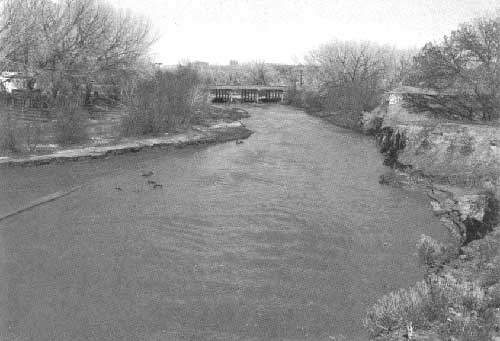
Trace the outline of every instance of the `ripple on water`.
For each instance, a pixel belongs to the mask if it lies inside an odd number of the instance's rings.
[[[8,222],[0,232],[1,242],[6,245],[4,277],[9,295],[1,294],[12,332],[22,336],[37,335],[40,340],[63,339],[60,335],[68,335],[73,339],[204,339],[325,339],[342,334],[349,340],[364,339],[361,320],[367,307],[383,294],[423,278],[416,263],[414,246],[422,232],[444,239],[439,221],[432,215],[423,196],[380,186],[377,177],[384,169],[372,140],[326,124],[295,109],[278,106],[267,109],[249,107],[252,117],[244,123],[255,132],[242,146],[230,143],[203,148],[133,154],[95,162],[37,168],[36,172],[24,169],[4,173],[0,180],[7,193],[17,193],[9,185],[35,176],[46,183],[46,187],[57,187],[60,181],[92,181],[93,185],[65,199],[37,209]],[[163,190],[151,190],[139,174],[145,169],[154,169],[156,181],[163,184]],[[113,190],[117,184],[124,190]]]

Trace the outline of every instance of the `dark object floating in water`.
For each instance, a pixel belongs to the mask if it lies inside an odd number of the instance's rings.
[[[153,189],[162,188],[163,188],[163,185],[161,184],[156,183],[153,185]]]
[[[156,185],[157,184],[156,181],[152,180],[148,180],[147,183],[151,185]]]
[[[153,175],[155,173],[152,171],[148,171],[150,172],[142,173],[143,178],[144,177],[149,177]]]
[[[120,187],[118,186],[117,186],[116,185],[115,190],[120,191],[124,190]]]
[[[237,140],[236,143],[237,145],[245,143],[243,141],[239,140]]]

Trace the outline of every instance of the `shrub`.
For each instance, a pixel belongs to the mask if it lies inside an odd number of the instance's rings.
[[[26,147],[29,152],[36,152],[37,148],[41,141],[43,126],[40,122],[25,122],[23,131],[25,138],[25,143]]]
[[[365,327],[373,338],[382,334],[387,333],[402,327],[411,322],[414,327],[418,328],[427,324],[427,311],[432,302],[430,301],[429,288],[426,282],[423,281],[418,283],[414,286],[407,289],[402,289],[384,296],[380,299],[368,311],[364,323]]]
[[[0,119],[0,150],[10,153],[35,152],[38,146],[41,141],[43,129],[43,125],[39,122],[33,121],[24,122],[14,118],[12,114],[9,113]]]
[[[284,94],[286,96],[284,100],[286,104],[291,105],[297,107],[303,107],[302,91],[300,91],[295,88],[292,88]]]
[[[312,91],[305,91],[303,94],[303,106],[306,108],[319,110],[323,108],[323,105],[322,98],[319,93]]]
[[[62,145],[69,145],[84,142],[89,139],[86,129],[86,125],[88,118],[88,112],[79,106],[78,102],[68,101],[60,104],[55,110],[56,121],[55,128],[55,134],[56,142]]]
[[[429,312],[430,313],[429,318],[432,320],[444,320],[448,313],[450,308],[459,311],[479,311],[484,307],[486,302],[484,290],[480,288],[480,286],[473,282],[466,281],[460,282],[450,275],[441,276],[433,275],[426,280],[430,289],[429,293],[433,304]]]
[[[350,112],[356,113],[358,114],[364,111],[372,111],[379,105],[383,94],[383,90],[378,84],[366,84],[362,85],[354,84],[346,84],[342,86],[329,87],[326,91],[325,100],[325,106],[329,111]]]
[[[206,94],[202,90],[200,77],[196,71],[187,67],[180,67],[175,71],[158,72],[151,78],[138,83],[135,90],[134,95],[129,98],[129,114],[123,121],[122,130],[125,135],[138,135],[159,134],[179,127],[183,127],[192,122],[194,113],[206,103]]]
[[[500,282],[500,256],[496,256],[491,262],[487,264],[482,274],[481,279],[481,285],[485,287],[493,286],[494,285]]]
[[[21,126],[17,120],[9,113],[0,118],[0,150],[2,150],[11,153],[15,153],[21,151],[22,147],[21,138],[22,134],[20,134],[21,130]]]
[[[496,309],[500,309],[500,283],[498,283],[488,288],[489,298],[488,307]],[[500,321],[497,322],[500,324]]]
[[[319,110],[323,109],[323,101],[321,96],[318,92],[309,90],[301,90],[293,89],[287,92],[287,96],[285,100],[288,105],[291,105],[296,107],[315,110]]]
[[[441,307],[441,315],[438,316],[441,323],[439,330],[440,335],[445,339],[457,339],[466,341],[485,340],[490,340],[489,333],[495,323],[495,320],[491,309],[489,309],[491,299],[486,296],[484,291],[480,286],[473,282],[459,282],[451,276],[444,277],[434,277],[431,284],[434,289],[433,301]]]
[[[477,283],[468,281],[460,281],[449,275],[444,276],[433,276],[428,279],[431,298],[433,305],[430,310],[429,319],[440,321],[439,333],[444,339],[475,340],[487,340],[490,327],[493,322],[490,315],[490,310],[487,309],[490,303],[484,291]]]
[[[431,275],[424,281],[418,283],[414,286],[407,289],[401,289],[382,297],[368,311],[364,323],[365,327],[373,338],[393,331],[411,323],[416,329],[429,326],[436,321],[443,323],[443,332],[457,336],[477,335],[482,328],[479,324],[486,320],[483,315],[488,304],[485,293],[475,282],[460,282],[450,275],[441,276]],[[455,323],[462,327],[458,327],[452,324]]]
[[[423,234],[417,244],[419,263],[428,267],[432,268],[441,264],[449,260],[449,256],[450,252],[448,248],[444,245],[431,237]]]
[[[450,315],[446,321],[441,327],[439,333],[446,340],[454,340],[458,339],[462,341],[467,341],[490,340],[489,329],[490,322],[477,315],[477,312],[466,311],[464,312],[456,312]]]

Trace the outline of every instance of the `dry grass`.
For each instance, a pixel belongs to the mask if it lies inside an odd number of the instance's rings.
[[[387,336],[396,331],[402,329],[411,323],[416,330],[427,330],[432,328],[444,340],[454,339],[467,341],[480,340],[490,340],[494,332],[500,327],[498,319],[495,313],[500,305],[499,265],[497,256],[483,272],[483,276],[480,281],[470,280],[450,274],[434,274],[427,276],[426,280],[418,283],[414,286],[407,289],[402,289],[384,296],[368,310],[364,324],[371,337]],[[434,259],[435,254],[431,252],[430,259]],[[488,288],[484,287],[483,284],[493,285]]]
[[[448,275],[443,276],[431,275],[424,281],[418,283],[414,286],[407,289],[400,289],[381,298],[373,307],[368,310],[364,325],[372,337],[383,335],[404,327],[411,323],[415,329],[427,328],[436,322],[441,323],[439,333],[446,339],[451,336],[464,340],[471,340],[475,337],[480,340],[490,328],[491,320],[491,312],[488,308],[490,301],[485,292],[477,283],[467,281],[461,282],[452,276]]]

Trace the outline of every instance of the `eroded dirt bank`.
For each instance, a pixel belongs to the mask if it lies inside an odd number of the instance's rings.
[[[446,246],[447,250],[437,262],[428,268],[427,280],[447,284],[439,288],[447,299],[434,304],[444,311],[413,324],[410,335],[413,340],[498,340],[500,321],[500,264],[499,251],[500,239],[498,199],[500,195],[500,131],[499,126],[450,122],[439,122],[422,114],[415,114],[405,108],[404,103],[398,102],[384,104],[373,112],[363,116],[362,123],[365,132],[375,134],[381,151],[385,156],[384,163],[393,169],[381,176],[380,182],[392,186],[426,191],[433,210],[454,237],[455,244]],[[408,339],[411,313],[392,322],[372,334],[382,339]],[[410,307],[400,307],[394,310],[410,311]],[[431,299],[435,299],[435,294],[431,289],[428,294]],[[432,283],[425,284],[432,289]],[[433,250],[435,256],[440,252]]]
[[[381,151],[386,156],[385,164],[395,169],[381,176],[381,182],[396,186],[411,188],[422,188],[427,191],[435,213],[441,216],[446,216],[446,221],[451,220],[455,226],[451,230],[463,244],[482,237],[497,223],[498,197],[500,193],[500,134],[498,127],[480,125],[447,123],[427,126],[415,123],[383,126],[376,135]]]

